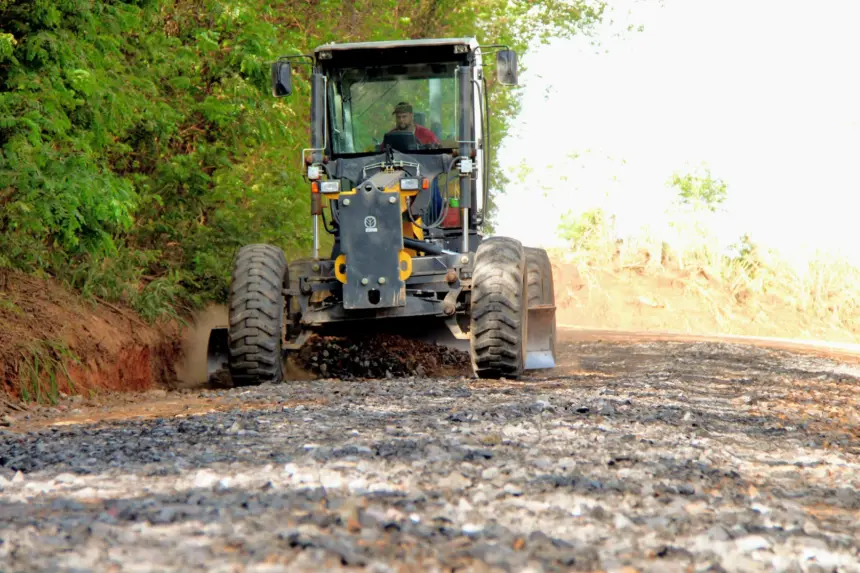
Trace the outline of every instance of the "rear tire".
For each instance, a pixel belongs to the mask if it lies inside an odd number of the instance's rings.
[[[524,247],[527,262],[528,274],[528,301],[529,307],[541,305],[555,305],[553,272],[551,263],[548,254],[545,250],[540,248]]]
[[[472,283],[470,328],[471,336],[470,346],[473,369],[479,378],[518,378],[523,372],[526,354],[528,293],[526,259],[522,244],[513,238],[493,237],[482,242],[476,251]]]
[[[541,255],[542,250],[537,248],[523,247],[525,252],[528,277],[527,281],[528,289],[528,307],[530,308],[544,304],[544,295],[543,291],[544,279],[543,263]]]
[[[270,245],[256,244],[241,247],[234,260],[230,291],[229,312],[229,337],[230,371],[234,386],[249,386],[269,382],[278,383],[284,380],[283,351],[282,353],[285,324],[284,316],[286,305],[284,290],[289,284],[289,273],[286,258],[281,249]]]
[[[528,308],[539,306],[555,306],[553,269],[548,254],[544,249],[529,247],[524,248],[526,256],[528,272]],[[550,335],[550,343],[553,357],[555,360],[556,338],[556,323],[553,319]]]

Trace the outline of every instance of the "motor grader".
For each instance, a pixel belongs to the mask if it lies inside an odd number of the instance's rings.
[[[517,54],[503,45],[481,46],[473,37],[331,44],[320,45],[312,54],[280,57],[271,67],[273,97],[285,97],[293,94],[293,76],[300,64],[308,67],[310,90],[310,147],[301,151],[300,165],[310,193],[313,252],[310,258],[288,261],[280,248],[262,243],[243,246],[235,255],[229,293],[229,325],[210,331],[208,373],[228,369],[235,386],[284,381],[286,357],[304,345],[311,334],[347,326],[363,330],[384,322],[407,336],[468,348],[477,378],[518,378],[524,370],[554,367],[556,330],[553,277],[546,251],[525,247],[515,238],[483,236],[481,229],[488,207],[491,157],[490,108],[482,57],[495,53],[496,82],[503,86],[517,85]],[[327,256],[320,254],[322,232],[333,235],[333,247]]]

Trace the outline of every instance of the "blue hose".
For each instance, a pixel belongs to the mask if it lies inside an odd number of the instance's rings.
[[[441,191],[439,190],[438,177],[433,179],[431,189],[432,193],[431,198],[431,204],[430,208],[431,214],[429,218],[430,221],[435,221],[441,213],[444,206]]]

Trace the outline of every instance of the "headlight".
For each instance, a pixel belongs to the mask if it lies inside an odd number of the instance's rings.
[[[419,178],[404,178],[400,180],[400,186],[401,190],[419,190]]]
[[[339,180],[331,180],[329,181],[322,181],[320,185],[320,189],[323,194],[335,193],[339,193],[341,189]]]

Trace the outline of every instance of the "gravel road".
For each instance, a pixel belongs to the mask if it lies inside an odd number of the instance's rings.
[[[719,571],[860,572],[860,362],[718,342],[570,339],[562,344],[560,368],[518,381],[406,378],[364,381],[315,380],[245,389],[150,393],[134,403],[101,407],[68,401],[57,410],[16,415],[0,433],[0,569],[7,571],[510,571],[715,572]]]

